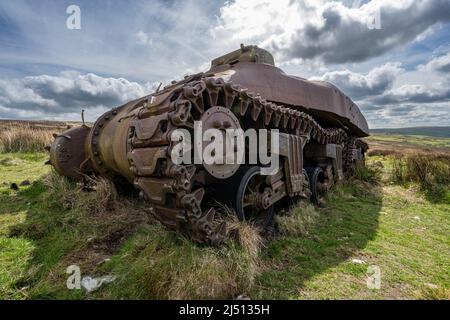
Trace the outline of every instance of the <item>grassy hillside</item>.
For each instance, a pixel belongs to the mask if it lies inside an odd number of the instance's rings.
[[[369,155],[400,155],[404,154],[425,153],[429,152],[432,153],[450,153],[450,138],[439,138],[424,136],[387,135],[377,134],[365,139],[370,145]]]
[[[254,299],[371,299],[450,298],[450,226],[450,195],[447,171],[450,167],[449,140],[436,141],[426,138],[390,137],[378,136],[368,141],[376,150],[368,160],[370,169],[358,171],[356,177],[334,189],[328,196],[324,208],[317,208],[305,203],[298,204],[291,212],[278,218],[279,232],[274,238],[261,240],[252,227],[231,219],[230,239],[224,247],[217,249],[195,245],[178,234],[168,231],[152,219],[143,202],[137,198],[118,195],[107,181],[100,180],[95,183],[96,191],[86,192],[80,187],[52,173],[49,166],[44,165],[47,156],[42,153],[0,153],[0,299],[99,299],[234,298],[242,294]],[[78,265],[83,276],[114,275],[116,279],[90,294],[82,290],[68,290],[66,268],[71,265]],[[417,171],[404,169],[422,159],[414,156],[420,149],[437,157],[427,159],[423,184]],[[381,272],[381,289],[368,289],[368,266],[377,266]],[[19,184],[28,179],[31,184],[12,191],[11,183]],[[384,151],[384,143],[393,148]]]
[[[371,133],[376,135],[380,134],[399,135],[413,135],[424,136],[435,137],[450,138],[450,126],[444,127],[416,127],[408,128],[386,129],[370,129]]]

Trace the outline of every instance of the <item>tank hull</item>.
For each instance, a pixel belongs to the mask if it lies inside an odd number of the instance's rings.
[[[273,64],[273,58],[269,53],[256,47],[246,47],[214,60],[210,71],[189,76],[154,93],[110,110],[98,118],[92,127],[83,126],[58,135],[50,148],[50,162],[60,174],[76,180],[90,181],[89,176],[101,176],[119,184],[133,186],[148,203],[148,211],[168,227],[182,232],[196,242],[214,245],[222,243],[226,236],[226,226],[222,218],[216,218],[216,208],[220,213],[222,206],[217,206],[218,201],[233,208],[240,219],[250,220],[264,230],[273,226],[275,205],[288,203],[284,199],[310,198],[319,206],[321,194],[327,191],[363,160],[368,146],[358,137],[368,136],[367,123],[357,106],[337,88],[328,83],[311,81],[287,75]],[[272,166],[263,160],[231,163],[198,161],[190,154],[184,162],[184,151],[177,148],[184,143],[195,150],[195,146],[208,147],[211,140],[206,139],[201,135],[212,129],[218,131],[218,137],[226,137],[230,132],[266,132],[253,141],[242,139],[240,147],[218,148],[213,152],[234,159],[246,159],[239,156],[239,150],[248,150],[255,146],[265,155],[269,154],[276,159],[276,169],[267,174],[261,173]],[[271,147],[276,140],[280,148]],[[194,137],[200,132],[200,142]],[[203,129],[196,133],[199,123]],[[180,138],[182,132],[188,135]]]
[[[361,137],[369,136],[369,130],[367,122],[357,105],[348,97],[336,87],[329,83],[321,81],[311,81],[298,77],[288,75],[278,68],[268,64],[260,64],[249,62],[241,62],[233,65],[223,65],[213,68],[207,73],[228,80],[257,94],[269,101],[289,106],[312,115],[320,122],[346,130],[349,134]]]

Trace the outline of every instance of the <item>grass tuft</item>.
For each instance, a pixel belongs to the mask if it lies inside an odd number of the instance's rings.
[[[54,129],[48,128],[38,128],[34,126],[26,124],[17,124],[13,125],[3,125],[0,129],[0,153],[30,152],[43,152],[45,146],[50,144],[53,140]]]
[[[425,192],[433,198],[438,199],[442,199],[448,196],[450,185],[450,155],[446,154],[434,153],[424,154],[419,153],[415,154],[410,154],[402,156],[398,156],[394,158],[392,164],[391,179],[394,183],[401,184],[416,183],[420,186],[421,190]]]
[[[230,299],[249,292],[254,285],[256,277],[259,273],[259,257],[254,255],[255,251],[244,247],[232,240],[219,249],[197,245],[185,238],[174,232],[169,232],[159,224],[152,224],[144,227],[133,237],[127,241],[118,255],[114,257],[107,270],[115,274],[121,275],[117,283],[113,284],[108,290],[102,293],[102,297],[133,299]]]
[[[261,230],[260,230],[250,223],[246,221],[240,221],[237,216],[233,209],[221,203],[215,203],[217,213],[222,217],[222,221],[226,223],[227,229],[227,237],[231,239],[237,243],[250,257],[256,259],[263,245],[263,239],[261,235]]]
[[[450,300],[450,288],[425,288],[420,291],[420,292],[416,294],[416,298],[418,299],[425,300]]]
[[[356,165],[353,172],[354,178],[361,181],[372,183],[378,183],[380,179],[382,171],[382,166],[381,166],[377,163],[372,163],[374,164],[361,165],[363,164]]]
[[[277,220],[280,230],[285,236],[298,237],[303,237],[308,236],[311,229],[317,220],[319,214],[316,208],[311,204],[304,202],[302,202],[287,214],[283,216],[279,216]]]

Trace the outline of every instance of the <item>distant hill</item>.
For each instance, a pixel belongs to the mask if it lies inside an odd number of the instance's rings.
[[[386,129],[371,129],[370,132],[374,134],[385,134],[406,135],[421,135],[426,136],[437,137],[450,138],[450,127],[411,127],[413,128],[408,128]]]

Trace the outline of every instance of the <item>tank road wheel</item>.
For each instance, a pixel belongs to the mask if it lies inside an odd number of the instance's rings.
[[[305,168],[309,178],[310,189],[311,193],[311,201],[316,205],[320,205],[321,203],[321,196],[323,191],[323,187],[322,186],[324,182],[324,174],[323,170],[319,167],[308,167],[306,168]]]
[[[267,194],[266,190],[268,187],[266,183],[266,176],[260,175],[260,167],[243,167],[238,172],[236,178],[240,179],[239,182],[233,205],[236,211],[238,218],[242,221],[247,221],[251,222],[256,226],[263,230],[272,225],[274,220],[274,206],[268,204],[265,200]]]

